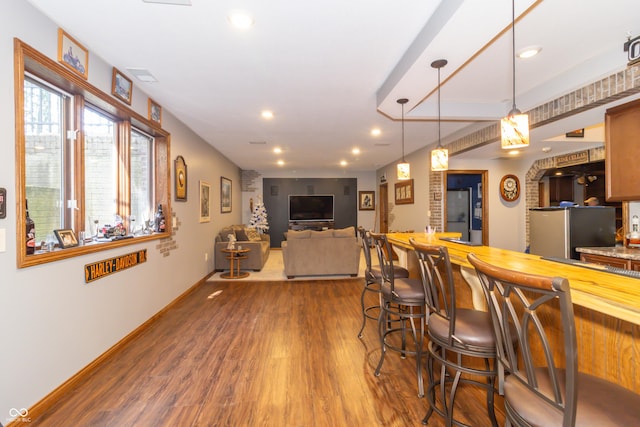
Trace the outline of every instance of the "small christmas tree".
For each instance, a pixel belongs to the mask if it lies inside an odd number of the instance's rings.
[[[264,234],[269,228],[267,217],[267,212],[261,200],[259,200],[256,204],[253,210],[251,220],[250,218],[249,226],[257,229],[259,233]]]

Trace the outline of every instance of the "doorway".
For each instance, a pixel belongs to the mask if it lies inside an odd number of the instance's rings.
[[[487,190],[488,170],[447,170],[445,174],[445,199],[443,203],[444,210],[443,217],[445,221],[445,231],[453,231],[462,233],[462,239],[488,245],[488,207]]]

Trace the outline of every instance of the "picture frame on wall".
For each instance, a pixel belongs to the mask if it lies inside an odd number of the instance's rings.
[[[148,98],[148,117],[151,121],[156,123],[161,126],[162,124],[162,108],[160,105],[150,98]]]
[[[358,203],[359,209],[364,211],[369,210],[375,210],[375,191],[358,191]]]
[[[62,28],[58,28],[58,61],[71,70],[85,79],[88,79],[88,62],[89,54],[88,50],[62,29]]]
[[[396,182],[395,185],[395,204],[414,204],[414,190],[413,179],[408,180]]]
[[[132,81],[117,69],[113,66],[112,79],[112,87],[111,91],[112,95],[129,105],[131,104],[132,96],[133,85]]]
[[[220,177],[220,199],[221,213],[228,213],[232,212],[232,180],[224,177]]]
[[[187,201],[187,187],[188,183],[187,170],[187,166],[185,161],[183,157],[179,154],[174,161],[174,177],[175,183],[174,188],[176,201]]]
[[[73,247],[78,246],[78,241],[73,230],[71,229],[58,229],[53,231],[58,241],[59,247],[64,249],[65,248]]]
[[[199,200],[200,205],[199,214],[199,222],[210,222],[210,184],[206,182],[201,180],[199,183]]]

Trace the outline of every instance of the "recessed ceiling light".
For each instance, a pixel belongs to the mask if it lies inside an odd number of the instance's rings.
[[[381,130],[378,128],[373,128],[371,131],[371,135],[374,136],[379,136],[381,134]]]
[[[165,4],[174,5],[178,5],[191,6],[191,0],[143,0],[143,2],[150,3]]]
[[[285,164],[283,160],[278,160],[277,163],[279,166],[284,166],[284,164]]]
[[[347,166],[348,163],[346,162],[348,161],[342,160],[340,163],[341,166]]]
[[[520,153],[520,151],[518,150],[512,150],[508,152],[508,154],[514,156]]]
[[[282,153],[282,149],[279,147],[275,147],[273,150],[273,151],[275,154],[279,154]]]
[[[244,30],[248,29],[253,26],[254,22],[253,18],[245,12],[239,11],[234,11],[229,14],[228,17],[229,22],[236,28],[239,29]]]
[[[352,150],[352,154],[356,155],[359,154],[360,154],[360,149],[356,147],[357,148],[353,148]]]
[[[531,46],[522,49],[515,55],[519,58],[525,59],[530,58],[538,54],[542,49],[541,47],[537,46]]]
[[[264,110],[261,112],[261,116],[266,119],[272,119],[274,116],[273,112],[269,110]]]
[[[149,83],[158,81],[147,69],[139,68],[126,68],[130,73],[140,81]]]
[[[552,148],[547,146],[548,147],[543,147],[542,150],[544,153],[548,153],[548,152],[552,151]]]

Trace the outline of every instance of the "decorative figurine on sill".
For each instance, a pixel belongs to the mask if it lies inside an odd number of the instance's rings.
[[[228,242],[227,249],[231,250],[235,249],[235,246],[236,238],[234,234],[228,234]]]

